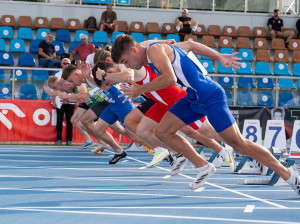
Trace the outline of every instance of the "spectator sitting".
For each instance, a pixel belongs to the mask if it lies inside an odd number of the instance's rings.
[[[112,10],[112,5],[108,4],[110,5],[107,5],[107,10],[102,13],[99,30],[102,31],[112,32],[116,32],[118,31],[117,18],[117,14],[113,11]]]
[[[43,67],[54,68],[55,66],[60,68],[61,66],[61,62],[58,60],[56,60],[56,54],[54,46],[50,43],[53,41],[53,35],[52,33],[48,33],[46,37],[46,40],[41,41],[38,47],[38,60],[39,66]],[[49,71],[49,75],[51,75],[54,73]]]
[[[190,34],[195,32],[197,28],[198,24],[198,22],[191,19],[193,18],[189,17],[188,16],[188,10],[186,9],[184,9],[182,13],[182,16],[176,18],[175,25],[176,25],[176,29],[180,36],[180,40],[183,41],[184,37],[184,34]]]
[[[95,46],[94,53],[88,55],[86,61],[86,62],[90,64],[91,67],[94,67],[94,60],[95,52],[101,49],[101,47],[99,46]]]
[[[267,23],[269,30],[269,34],[270,32],[271,39],[273,39],[277,37],[281,38],[283,37],[287,37],[286,44],[287,49],[288,47],[289,41],[291,40],[294,34],[294,31],[284,31],[284,29],[283,20],[279,18],[279,11],[278,9],[274,9],[274,16],[268,19],[268,23]]]
[[[70,54],[70,58],[69,56],[70,61],[72,61],[74,60],[74,56],[77,52],[79,54],[80,58],[80,60],[77,60],[76,63],[77,67],[80,67],[82,61],[86,61],[87,56],[90,54],[94,53],[94,49],[95,47],[94,45],[89,43],[88,40],[88,36],[84,34],[81,34],[80,37],[82,44],[78,45]]]

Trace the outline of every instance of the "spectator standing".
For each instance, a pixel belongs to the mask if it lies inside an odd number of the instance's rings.
[[[163,8],[164,8],[164,5],[167,10],[169,6],[169,0],[160,0],[160,7]]]
[[[175,25],[176,25],[176,29],[180,36],[180,40],[183,41],[185,33],[186,34],[190,34],[195,32],[197,28],[198,24],[198,22],[193,20],[191,17],[188,17],[188,10],[186,9],[185,8],[182,12],[182,16],[176,18]]]
[[[66,145],[72,145],[73,129],[73,125],[71,122],[71,117],[73,116],[75,104],[74,103],[64,104],[66,103],[59,105],[55,103],[59,101],[61,99],[57,96],[52,98],[56,99],[52,101],[52,107],[56,107],[57,115],[57,122],[56,126],[57,134],[57,140],[56,144],[58,145],[62,145],[62,134],[63,124],[64,114],[66,114],[67,131],[66,140]],[[66,58],[64,58],[61,63],[61,66],[64,70],[68,65],[72,64],[71,63],[70,59]],[[59,79],[61,79],[62,73],[62,71],[60,71],[54,75]]]
[[[95,67],[94,66],[94,60],[95,52],[100,50],[102,48],[99,46],[95,46],[94,53],[88,55],[86,61],[86,62],[90,64],[91,68]]]
[[[273,17],[269,18],[268,21],[267,26],[268,24],[269,31],[271,38],[271,39],[278,38],[287,38],[286,43],[286,47],[288,48],[289,41],[291,40],[294,34],[294,31],[284,31],[284,29],[283,20],[279,18],[279,11],[278,9],[274,9]]]
[[[70,58],[69,56],[70,61],[72,61],[74,60],[74,56],[77,52],[79,54],[80,58],[80,60],[76,61],[77,68],[80,65],[82,61],[86,61],[88,55],[94,53],[95,46],[94,45],[89,43],[88,40],[88,36],[84,34],[81,34],[80,37],[82,44],[78,45],[70,54]]]
[[[56,55],[55,48],[51,43],[53,40],[53,35],[52,33],[48,33],[46,37],[46,40],[41,41],[38,47],[38,60],[39,66],[44,67],[52,68],[57,67],[61,68],[61,63],[60,61],[56,59]],[[53,73],[54,72],[49,72],[49,75],[52,75]]]
[[[117,15],[112,9],[112,5],[108,4],[110,5],[107,5],[107,10],[102,13],[99,30],[101,31],[116,32],[118,31],[117,19]]]

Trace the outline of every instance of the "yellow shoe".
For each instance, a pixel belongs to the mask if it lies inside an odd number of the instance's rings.
[[[233,151],[232,147],[228,147],[226,148],[225,148],[227,152],[226,157],[225,156],[224,161],[229,165],[230,171],[233,173],[234,172],[236,168],[234,156],[233,155]]]

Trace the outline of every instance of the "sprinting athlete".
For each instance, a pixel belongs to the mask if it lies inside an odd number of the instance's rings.
[[[155,131],[156,136],[162,141],[186,157],[196,166],[197,176],[194,182],[189,185],[190,189],[195,189],[200,187],[204,184],[208,177],[214,174],[216,170],[212,164],[208,163],[200,156],[195,153],[191,145],[182,137],[176,133],[182,127],[193,122],[206,115],[214,128],[224,140],[228,144],[238,152],[246,155],[269,167],[277,173],[300,195],[300,176],[296,169],[292,168],[286,168],[265,148],[244,138],[241,133],[227,105],[225,92],[222,87],[212,80],[193,53],[206,56],[219,61],[226,67],[232,66],[238,69],[239,59],[233,57],[238,54],[222,54],[196,42],[188,41],[180,43],[176,46],[162,43],[155,43],[151,44],[147,47],[137,43],[130,35],[119,35],[113,43],[112,52],[112,59],[117,63],[122,63],[127,67],[134,69],[139,69],[144,65],[148,65],[160,76],[144,86],[134,85],[131,88],[123,89],[126,93],[122,96],[129,96],[126,100],[134,98],[143,93],[160,89],[176,83],[177,82],[187,88],[187,95],[175,104],[164,116]]]

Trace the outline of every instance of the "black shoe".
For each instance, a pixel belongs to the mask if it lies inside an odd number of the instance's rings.
[[[126,157],[127,155],[126,151],[122,151],[124,152],[120,154],[115,154],[113,158],[109,161],[109,164],[115,164],[121,159]]]
[[[173,166],[175,162],[175,161],[174,157],[170,154],[169,156],[164,159],[171,164],[169,165],[172,166]]]

